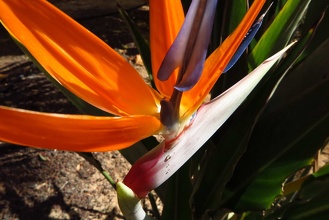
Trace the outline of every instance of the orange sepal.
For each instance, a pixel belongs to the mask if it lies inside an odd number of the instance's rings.
[[[116,117],[99,117],[84,115],[69,115],[49,113],[42,113],[0,106],[0,113],[1,117],[0,126],[0,140],[11,143],[27,146],[40,148],[64,150],[80,152],[92,152],[116,150],[128,147],[142,139],[150,136],[161,130],[161,124],[159,120],[152,116],[138,116]]]
[[[207,59],[200,79],[196,85],[190,90],[184,93],[182,99],[182,106],[181,110],[182,120],[184,120],[194,113],[201,104],[216,82],[224,69],[238,48],[244,37],[257,17],[264,4],[266,0],[255,0],[251,7],[238,26],[231,35],[227,38],[225,40],[220,47],[215,50]]]
[[[160,93],[167,97],[170,97],[175,85],[178,73],[178,69],[173,73],[169,79],[165,81],[161,81],[157,79],[157,73],[164,58],[168,50],[174,41],[184,21],[184,12],[180,0],[149,0],[150,10],[150,42],[152,62],[152,70],[154,81]]]
[[[90,32],[59,10],[46,1],[42,0],[31,0],[27,1],[15,0],[2,0],[0,3],[0,20],[13,37],[23,44],[35,59],[42,65],[44,69],[65,87],[86,101],[99,108],[117,115],[142,114],[148,114],[153,115],[157,114],[158,108],[150,89],[139,75],[129,63],[106,44]]]

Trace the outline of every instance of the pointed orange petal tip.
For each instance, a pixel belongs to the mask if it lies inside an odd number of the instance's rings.
[[[160,131],[162,126],[159,120],[152,116],[105,117],[99,117],[84,115],[69,115],[46,113],[42,113],[0,106],[0,140],[7,142],[26,146],[50,149],[64,150],[82,152],[91,152],[116,150],[128,147],[140,140],[150,136]]]

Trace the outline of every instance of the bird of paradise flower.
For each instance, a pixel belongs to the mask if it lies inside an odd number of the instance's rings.
[[[46,1],[35,0],[31,1],[1,0],[0,5],[1,12],[0,17],[2,23],[16,41],[24,45],[29,52],[53,78],[70,91],[94,106],[112,114],[117,117],[103,116],[52,114],[29,111],[1,106],[0,140],[22,145],[42,148],[89,152],[94,151],[107,151],[125,148],[142,139],[158,133],[170,133],[172,139],[181,132],[193,113],[199,108],[203,101],[239,46],[263,5],[265,0],[256,0],[236,30],[224,41],[222,45],[209,56],[204,63],[206,47],[209,41],[205,35],[211,31],[212,18],[217,1],[194,1],[184,23],[184,14],[180,1],[150,0],[150,39],[152,66],[157,91],[148,86],[133,67],[111,48],[98,38]],[[209,17],[204,20],[199,19],[199,28],[191,30],[195,21],[196,13],[205,14]],[[196,31],[192,40],[185,37]],[[189,62],[184,64],[187,55]],[[200,11],[200,4],[205,8]]]
[[[41,0],[22,1],[18,0],[0,0],[0,20],[11,35],[35,60],[40,66],[64,88],[97,108],[115,116],[69,115],[37,112],[0,106],[0,140],[26,146],[82,152],[90,152],[116,150],[128,147],[142,139],[155,134],[162,134],[166,139],[136,162],[123,181],[117,183],[119,203],[122,198],[124,206],[133,201],[132,206],[127,207],[129,216],[132,208],[135,209],[140,198],[164,182],[186,162],[224,122],[242,102],[268,70],[290,46],[264,62],[258,69],[257,74],[250,74],[225,93],[200,107],[222,72],[230,68],[247,45],[259,27],[263,16],[250,28],[266,0],[255,0],[250,9],[234,32],[206,59],[206,54],[210,38],[217,0],[193,0],[185,18],[180,0],[150,0],[150,41],[153,78],[156,90],[146,84],[134,68],[109,46],[48,2]],[[133,198],[127,198],[122,191],[124,184],[132,190]],[[202,117],[209,114],[211,117]]]

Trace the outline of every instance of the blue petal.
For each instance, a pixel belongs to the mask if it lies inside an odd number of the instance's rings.
[[[176,68],[180,67],[180,71],[175,88],[180,91],[186,91],[192,88],[198,81],[202,72],[204,63],[206,56],[209,43],[217,4],[217,0],[193,0],[191,4],[184,23],[178,35],[163,61],[161,65],[157,76],[159,80],[167,80]]]
[[[230,61],[225,68],[223,72],[224,73],[225,73],[232,68],[232,67],[238,60],[251,42],[254,37],[258,31],[266,14],[273,3],[271,3],[271,4],[264,14],[262,14],[260,18],[257,21],[250,29],[247,33],[245,37],[241,43],[239,47],[233,56]]]
[[[187,54],[187,56],[190,56],[185,72],[183,73],[183,77],[181,81],[174,87],[180,91],[186,91],[192,88],[198,81],[201,75],[206,57],[210,39],[214,18],[216,10],[217,0],[208,0],[206,3],[205,9],[203,13],[201,24],[197,31],[197,35],[195,43],[193,49],[191,50],[191,54]]]
[[[186,49],[191,32],[194,22],[195,15],[196,15],[200,0],[193,0],[190,6],[184,22],[182,27],[177,36],[174,42],[168,51],[161,65],[157,74],[158,79],[164,81],[168,79],[175,69],[179,67],[180,66],[182,66],[185,54]]]

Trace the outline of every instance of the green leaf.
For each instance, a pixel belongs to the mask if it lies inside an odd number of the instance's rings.
[[[152,68],[151,59],[151,53],[149,43],[141,33],[138,28],[129,16],[127,12],[118,4],[118,10],[129,28],[131,35],[132,36],[134,41],[143,61],[145,67],[148,73],[149,79],[151,83],[153,88],[156,88],[153,82]]]
[[[192,187],[189,176],[189,163],[185,163],[168,181],[166,191],[167,191],[164,203],[164,206],[161,220],[173,220],[188,219],[192,219],[192,210],[189,204],[189,197],[191,193]]]
[[[249,68],[252,70],[257,66],[264,60],[272,54],[275,53],[278,48],[282,48],[288,43],[299,24],[304,15],[309,4],[311,0],[294,0],[292,1],[287,1],[283,8],[282,8],[280,12],[275,18],[273,22],[262,36],[253,50],[249,57]]]
[[[235,207],[238,211],[251,209],[252,210],[257,210],[266,209],[270,207],[275,198],[281,194],[281,188],[284,181],[291,173],[299,169],[308,165],[312,162],[312,158],[321,146],[325,138],[327,138],[328,134],[326,130],[329,122],[329,114],[328,114],[314,120],[313,124],[306,126],[297,123],[293,120],[296,127],[302,126],[307,127],[305,131],[300,131],[300,134],[294,134],[288,131],[295,128],[291,124],[291,120],[286,127],[283,121],[278,125],[272,121],[273,122],[264,124],[258,129],[263,129],[270,133],[268,125],[275,131],[283,129],[273,135],[266,135],[265,132],[254,131],[258,137],[262,134],[269,140],[268,144],[263,140],[259,141],[259,137],[257,145],[259,150],[260,146],[268,150],[268,152],[260,151],[251,151],[258,157],[252,157],[249,153],[244,156],[249,157],[249,161],[258,159],[258,163],[248,163],[250,167],[259,166],[255,170],[250,172],[250,169],[242,169],[241,166],[246,166],[246,161],[242,160],[237,172],[249,172],[247,179],[254,178],[243,193]],[[281,118],[273,118],[273,120],[285,120],[292,117],[292,115],[300,106],[297,108],[287,110],[291,113]],[[275,141],[272,139],[280,139],[282,137],[283,141]],[[269,149],[267,148],[278,148],[277,150]],[[318,94],[325,91],[320,90]],[[308,117],[313,116],[311,115],[313,114],[305,116]],[[241,180],[242,185],[245,180]],[[293,140],[290,136],[295,137]],[[311,102],[308,104],[316,104]],[[302,114],[306,114],[304,110]]]
[[[309,89],[313,88],[322,83],[329,78],[329,74],[327,70],[327,66],[329,61],[329,57],[325,55],[329,49],[329,38],[321,44],[318,48],[301,63],[296,67],[283,79],[275,93],[271,99],[266,110],[265,116],[283,108],[290,103],[296,98],[302,96],[305,91]],[[322,93],[319,97],[323,96]]]
[[[290,70],[293,66],[297,66],[297,64],[307,56],[305,52],[307,50],[309,50],[309,46],[313,41],[314,37],[318,32],[317,30],[323,19],[323,14],[314,22],[308,31],[305,31],[306,33],[302,35],[289,55],[285,59],[283,63],[279,66],[278,67],[277,71],[280,72],[286,72]]]
[[[195,207],[195,216],[200,216],[205,214],[206,210],[210,210],[212,211],[218,207],[221,201],[220,199],[225,185],[231,176],[238,160],[244,151],[257,116],[266,101],[268,95],[272,90],[272,86],[267,93],[261,92],[261,95],[257,86],[244,104],[230,118],[219,133],[215,134],[211,141],[216,142],[216,146],[209,144],[206,151],[206,156],[204,160],[206,163],[201,168],[200,173],[204,173],[204,175],[197,177],[193,195],[192,196],[192,206]],[[256,98],[257,103],[250,101],[255,101]],[[213,214],[209,212],[209,216]]]
[[[214,135],[212,140],[216,142],[217,147],[209,146],[207,149],[207,157],[203,160],[207,161],[206,165],[202,166],[200,172],[204,174],[199,181],[198,185],[194,187],[194,192],[193,199],[196,212],[198,215],[202,215],[206,210],[219,208],[221,203],[221,195],[227,182],[231,176],[238,160],[244,152],[247,146],[250,135],[253,129],[253,125],[257,120],[257,118],[271,93],[277,82],[288,69],[292,66],[294,62],[303,51],[308,44],[314,34],[314,29],[301,38],[292,49],[283,61],[278,66],[274,73],[270,74],[260,84],[253,92],[239,109],[231,117],[225,124],[221,130]]]
[[[218,3],[216,15],[214,22],[214,24],[210,46],[208,52],[215,50],[222,42],[222,40],[228,37],[238,25],[247,11],[247,1],[243,0],[233,0],[229,1],[219,1]],[[223,74],[216,83],[212,89],[211,93],[213,97],[217,96],[233,85],[241,79],[246,75],[248,70],[246,67],[246,57],[244,54],[238,61],[234,67],[230,70],[230,74]]]
[[[329,38],[329,28],[328,30],[329,22],[329,15],[328,10],[329,2],[326,0],[318,0],[316,1],[312,1],[309,6],[307,12],[305,19],[305,23],[304,24],[300,26],[300,30],[305,33],[308,29],[309,27],[313,26],[314,22],[319,19],[319,16],[323,16],[323,18],[317,29],[316,33],[312,41],[305,52],[304,53],[303,57],[307,56],[308,55],[314,51],[321,44],[328,38]]]
[[[234,175],[228,185],[226,193],[226,199],[228,207],[233,208],[238,211],[266,209],[270,207],[276,196],[280,195],[282,184],[286,178],[293,172],[307,165],[311,162],[312,158],[328,136],[329,112],[329,79],[327,70],[327,64],[329,61],[329,57],[325,55],[327,50],[325,49],[329,44],[329,39],[311,55],[300,65],[287,75],[277,89],[278,92],[272,98],[276,104],[272,104],[272,100],[268,106],[266,117],[263,117],[256,126],[251,137],[248,149],[239,162]]]
[[[239,108],[219,132],[214,135],[213,139],[216,137],[220,137],[219,142],[214,146],[207,147],[207,152],[205,160],[207,163],[201,166],[201,171],[204,175],[199,177],[197,186],[193,195],[192,193],[192,204],[195,209],[195,216],[203,216],[208,215],[208,217],[213,215],[215,210],[220,206],[222,194],[226,184],[231,177],[233,173],[235,166],[239,159],[246,149],[246,143],[249,137],[255,119],[255,115],[260,111],[259,107],[251,108],[245,111],[245,105],[240,110]],[[249,117],[242,117],[248,114]]]
[[[246,13],[248,8],[247,5],[247,1],[243,0],[229,0],[224,1],[218,1],[217,6],[213,27],[211,40],[210,45],[208,52],[209,53],[216,49],[222,43],[223,39],[227,38],[239,24]]]
[[[322,220],[328,219],[329,207],[329,190],[328,186],[329,182],[329,163],[323,167],[317,172],[309,176],[306,181],[304,181],[300,190],[293,201],[286,203],[278,209],[273,213],[267,216],[265,219],[296,219],[313,219]]]
[[[250,135],[253,129],[253,125],[257,120],[257,116],[261,111],[271,90],[271,88],[267,93],[260,89],[265,84],[261,82],[248,97],[247,99],[216,134],[215,134],[208,143],[205,159],[203,160],[207,162],[201,168],[200,173],[204,174],[197,179],[198,183],[195,187],[192,196],[192,204],[195,209],[195,216],[215,215],[216,209],[220,207],[222,194],[226,184],[233,174],[235,166],[242,155],[245,152]],[[208,210],[207,214],[204,213]],[[209,142],[215,142],[211,144]]]
[[[247,1],[243,0],[231,0],[230,2],[229,0],[230,7],[229,5],[230,11],[230,16],[227,16],[228,23],[226,25],[228,29],[228,33],[232,33],[234,30],[236,28],[243,18],[247,11],[248,5],[247,6]]]
[[[312,174],[315,178],[319,178],[325,176],[329,177],[329,163],[326,164],[326,165],[320,168],[317,172]]]

